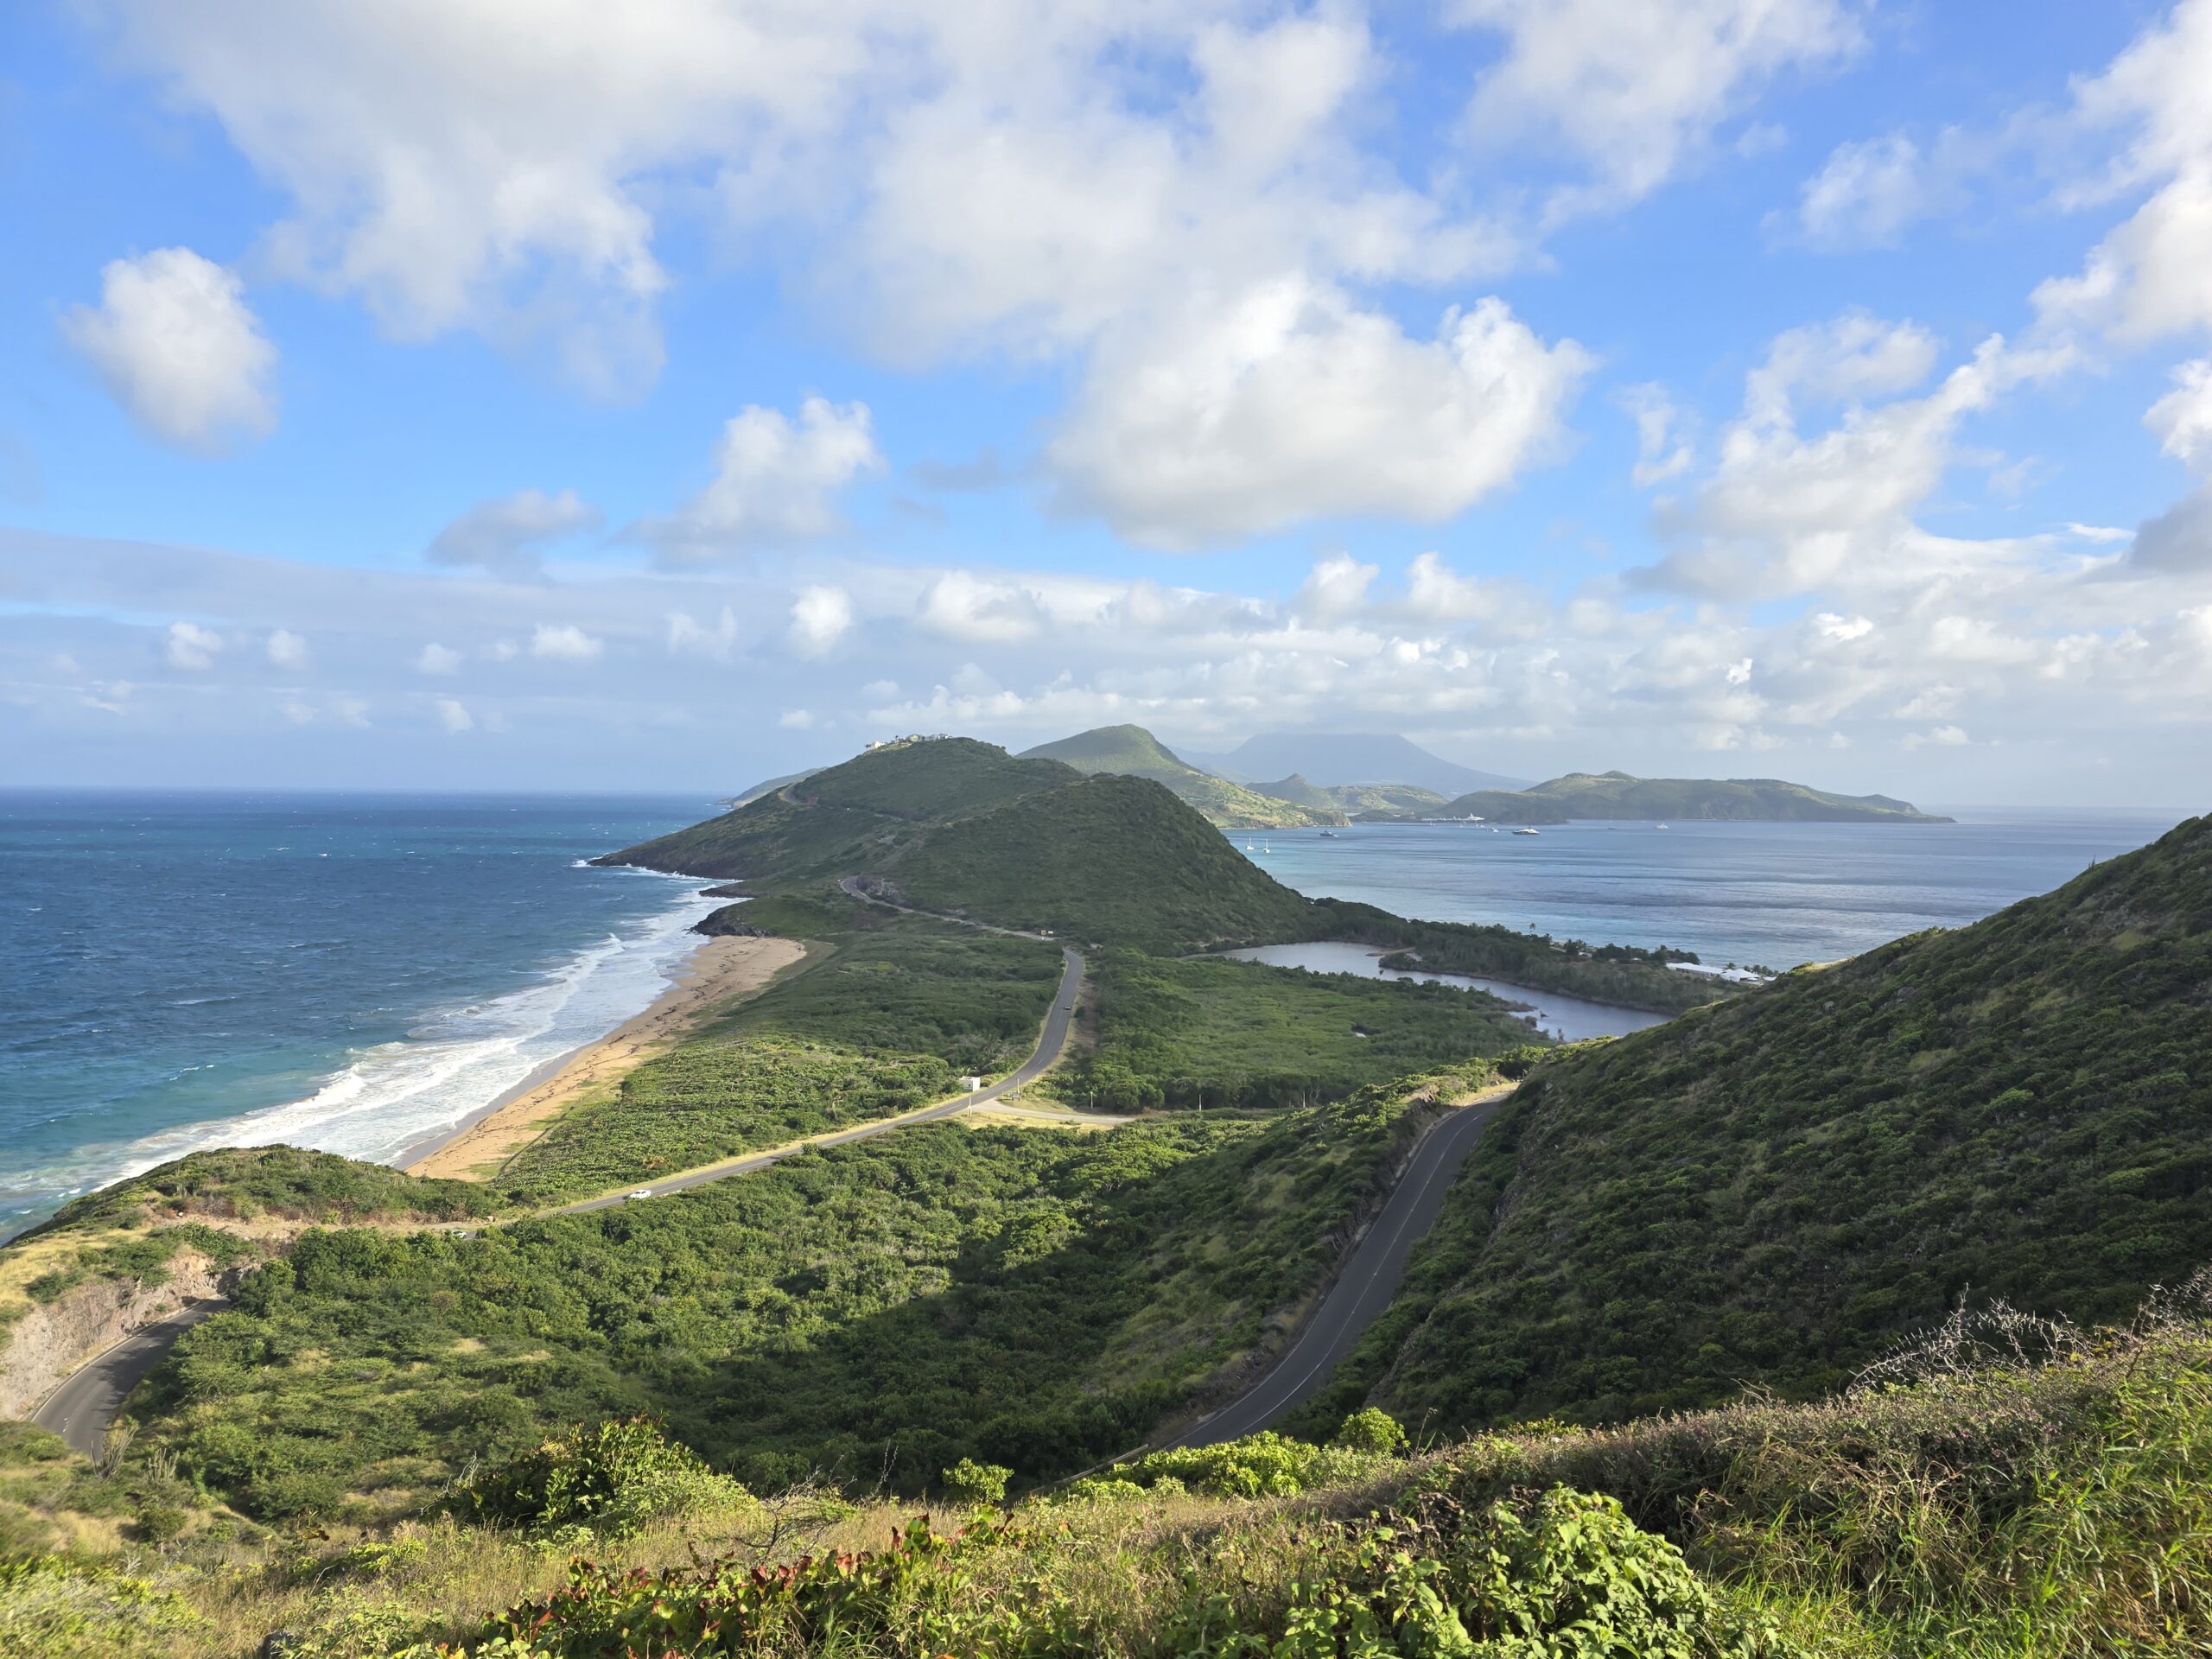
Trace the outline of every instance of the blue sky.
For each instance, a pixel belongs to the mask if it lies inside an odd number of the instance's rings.
[[[1936,799],[2200,805],[2212,774],[2212,5],[1857,4],[1853,0],[1459,0],[1443,5],[891,4],[380,0],[344,7],[87,0],[0,16],[0,728],[23,781],[713,788],[845,753],[889,729],[962,729],[1018,746],[1124,719],[1208,751],[1262,729],[1392,730],[1489,769],[1781,776]]]

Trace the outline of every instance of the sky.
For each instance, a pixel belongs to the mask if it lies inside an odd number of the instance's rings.
[[[1489,771],[1781,778],[1942,803],[2205,807],[2212,748],[2212,1],[1461,0],[1382,6],[1239,0],[23,0],[0,29],[0,783],[723,791],[917,729],[1027,745],[1122,721],[1210,753],[1262,730],[1391,731]]]

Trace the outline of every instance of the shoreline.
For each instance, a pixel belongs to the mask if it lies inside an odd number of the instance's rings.
[[[778,973],[804,959],[806,948],[797,941],[776,938],[719,935],[703,938],[675,972],[669,985],[647,1007],[610,1032],[541,1065],[523,1080],[444,1131],[404,1149],[391,1162],[406,1173],[422,1177],[481,1180],[589,1089],[613,1082],[657,1052],[708,1011],[764,988]]]

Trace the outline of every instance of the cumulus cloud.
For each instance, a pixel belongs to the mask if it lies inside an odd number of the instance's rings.
[[[466,707],[457,700],[450,698],[438,698],[435,705],[440,722],[446,732],[455,734],[473,730],[476,722]]]
[[[262,435],[276,423],[271,379],[277,354],[245,302],[238,277],[185,247],[172,247],[111,262],[103,270],[101,304],[73,308],[61,320],[66,337],[93,365],[111,393],[143,429],[166,443],[188,450],[209,452],[236,434]]]
[[[791,604],[789,635],[793,649],[802,657],[818,658],[828,654],[854,626],[854,607],[849,595],[839,587],[814,583],[801,589]]]
[[[1268,281],[1217,306],[1189,307],[1171,322],[1118,339],[1103,347],[1046,455],[1062,507],[1098,512],[1125,537],[1150,546],[1179,550],[1236,540],[1316,517],[1370,514],[1434,522],[1465,510],[1554,451],[1591,358],[1571,340],[1548,346],[1496,298],[1446,315],[1435,340],[1415,340],[1382,314],[1361,308],[1338,289],[1300,277]]]
[[[216,657],[225,649],[225,642],[219,634],[187,620],[174,621],[167,631],[164,657],[170,666],[185,671],[203,672],[213,668]]]
[[[2212,483],[2195,490],[2166,512],[2144,523],[2137,531],[2128,563],[2136,569],[2165,573],[2191,573],[2212,571]]]
[[[417,671],[428,675],[444,676],[457,673],[462,663],[461,652],[435,642],[429,642],[423,646],[414,660]]]
[[[1614,0],[1455,0],[1446,13],[1454,22],[1503,34],[1504,52],[1478,79],[1466,120],[1477,139],[1495,143],[1563,144],[1584,164],[1586,177],[1561,185],[1546,210],[1551,221],[1633,201],[1655,189],[1706,148],[1714,130],[1782,73],[1828,67],[1850,59],[1864,43],[1854,8],[1834,0],[1679,0],[1666,5],[1620,5]]]
[[[1332,620],[1351,613],[1363,604],[1368,590],[1380,572],[1377,565],[1363,563],[1347,554],[1337,554],[1317,561],[1300,590],[1296,607],[1301,613],[1319,620]]]
[[[981,577],[964,570],[953,570],[938,576],[925,590],[918,609],[921,624],[938,634],[965,641],[1006,643],[1025,639],[1038,632],[1045,620],[1045,612],[1034,594],[1009,582]]]
[[[885,463],[874,439],[870,413],[863,403],[840,406],[816,396],[804,401],[796,422],[779,410],[751,404],[728,423],[715,452],[716,475],[708,486],[672,514],[643,520],[635,532],[674,562],[697,563],[755,548],[789,545],[825,537],[842,524],[833,503],[837,493],[862,474],[880,470]]]
[[[289,671],[297,671],[306,668],[309,658],[308,645],[302,636],[279,627],[270,633],[265,645],[265,658],[272,666]]]
[[[572,624],[553,625],[540,624],[533,629],[530,648],[531,655],[541,660],[577,663],[596,661],[604,652],[604,642]]]
[[[2097,327],[2126,344],[2212,327],[2212,289],[2202,274],[2212,268],[2212,117],[2208,117],[2204,89],[2212,84],[2212,0],[2181,0],[2168,15],[2139,35],[2102,73],[2076,86],[2074,117],[2084,127],[2117,130],[2125,135],[2124,147],[2103,174],[2078,182],[2069,194],[2076,205],[2148,187],[2152,192],[2136,211],[2098,243],[2076,276],[2050,279],[2037,289],[2034,299],[2048,321]]]
[[[551,496],[532,488],[514,494],[475,504],[447,524],[425,550],[432,563],[476,567],[499,572],[524,573],[537,570],[544,545],[580,531],[597,526],[601,514],[569,488]]]
[[[1951,559],[1988,559],[1999,550],[1947,543],[1919,529],[1912,518],[1956,459],[1955,435],[1960,423],[2020,385],[2062,372],[2075,360],[2065,347],[2019,348],[1993,336],[1925,396],[1864,406],[1860,398],[1918,385],[1931,367],[1936,344],[1923,330],[1853,314],[1834,322],[1787,332],[1746,380],[1745,413],[1722,435],[1718,461],[1688,501],[1664,508],[1654,521],[1673,548],[1659,564],[1636,574],[1637,582],[1719,597],[1744,598],[1804,592],[1843,576],[1867,580],[1905,569],[1935,569]],[[1797,407],[1808,400],[1845,402],[1840,423],[1808,436],[1799,429]]]

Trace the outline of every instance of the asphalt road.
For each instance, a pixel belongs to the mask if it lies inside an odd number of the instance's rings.
[[[1259,1433],[1319,1389],[1391,1300],[1402,1280],[1411,1249],[1434,1225],[1451,1182],[1511,1089],[1493,1090],[1436,1125],[1419,1144],[1410,1166],[1292,1344],[1246,1393],[1200,1421],[1160,1449],[1205,1446]]]
[[[61,1435],[73,1449],[95,1460],[100,1454],[108,1428],[124,1398],[158,1363],[184,1330],[230,1305],[225,1298],[196,1302],[162,1320],[149,1324],[88,1362],[62,1382],[36,1410],[32,1419],[38,1426]]]

